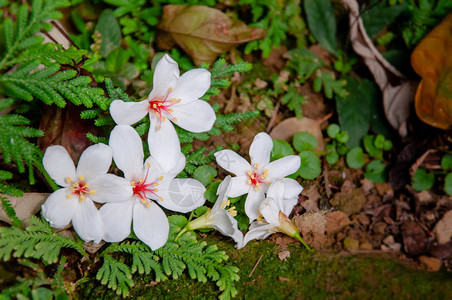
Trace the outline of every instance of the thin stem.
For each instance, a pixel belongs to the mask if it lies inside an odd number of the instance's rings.
[[[293,236],[296,238],[305,246],[308,251],[311,251],[311,249],[307,243],[303,240],[298,232]]]

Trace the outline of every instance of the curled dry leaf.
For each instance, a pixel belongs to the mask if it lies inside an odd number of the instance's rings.
[[[212,63],[219,54],[223,53],[240,44],[254,40],[263,38],[266,32],[261,29],[249,27],[243,22],[239,20],[233,20],[225,14],[219,10],[205,6],[165,5],[162,18],[157,28],[164,33],[158,36],[159,47],[166,49],[171,49],[175,43],[185,50],[193,59],[196,64],[200,64],[204,62]]]
[[[9,200],[10,204],[16,210],[16,215],[20,220],[24,222],[24,227],[28,225],[27,220],[41,210],[41,205],[43,204],[50,194],[48,193],[24,193],[22,197],[15,197],[1,194],[1,196]],[[0,220],[11,224],[11,221],[2,208],[0,208]]]
[[[413,52],[411,58],[411,63],[414,69],[422,78],[417,90],[415,97],[415,106],[416,112],[420,119],[426,123],[435,127],[443,129],[452,129],[452,58],[451,54],[452,48],[452,12],[446,18],[427,35],[418,45]]]
[[[314,120],[304,117],[300,120],[295,117],[293,117],[284,120],[272,129],[270,136],[274,139],[278,139],[288,141],[298,132],[306,132],[310,133],[317,139],[318,145],[314,151],[324,151],[324,145],[322,132],[320,127],[320,123],[324,120]]]
[[[395,68],[384,59],[382,55],[376,48],[367,34],[360,16],[359,6],[356,0],[343,0],[344,5],[349,9],[350,39],[354,50],[361,56],[372,73],[376,82],[383,93],[383,100],[385,115],[392,127],[398,130],[399,134],[403,136],[407,135],[407,121],[410,115],[410,109],[415,90],[417,84],[409,80]]]

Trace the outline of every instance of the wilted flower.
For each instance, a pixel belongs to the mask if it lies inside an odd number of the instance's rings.
[[[188,71],[179,77],[179,69],[177,63],[165,54],[156,66],[153,79],[153,88],[147,99],[140,102],[124,102],[120,100],[113,101],[110,107],[110,112],[115,122],[121,125],[131,125],[149,114],[150,118],[150,128],[148,136],[148,141],[150,152],[165,172],[174,168],[180,154],[180,143],[174,127],[171,122],[176,124],[185,130],[198,133],[210,130],[215,122],[216,116],[211,106],[199,98],[204,95],[210,86],[210,72],[201,68]]]
[[[256,135],[250,147],[249,153],[251,160],[251,165],[246,160],[236,153],[230,150],[222,150],[215,153],[216,160],[219,165],[228,171],[237,175],[231,181],[231,186],[228,197],[236,197],[248,193],[245,204],[245,211],[251,222],[258,217],[257,211],[261,202],[265,198],[264,194],[267,190],[269,185],[276,180],[296,172],[300,166],[301,160],[299,156],[295,155],[290,155],[274,161],[270,163],[270,154],[273,147],[273,142],[270,136],[263,132]],[[286,179],[289,180],[296,181],[292,179]]]
[[[309,247],[301,237],[296,226],[291,221],[287,216],[290,214],[295,204],[292,198],[285,198],[285,194],[287,197],[286,186],[283,180],[279,180],[271,184],[266,197],[259,207],[260,217],[250,225],[250,229],[244,238],[243,247],[251,240],[256,239],[263,239],[275,232],[281,232],[289,236],[297,238],[309,251]],[[302,191],[302,187],[300,185],[297,195]]]
[[[212,209],[208,209],[205,214],[190,222],[186,226],[178,235],[179,236],[186,231],[207,228],[213,228],[219,231],[226,236],[232,237],[237,244],[238,249],[242,247],[243,239],[243,233],[238,229],[237,220],[233,217],[237,215],[236,207],[225,208],[231,204],[228,200],[227,194],[230,188],[231,176],[227,176],[218,188],[217,192],[218,198]]]
[[[104,228],[101,216],[93,201],[101,203],[108,202],[117,202],[132,195],[132,189],[125,179],[111,174],[106,174],[111,164],[112,158],[112,150],[108,145],[98,144],[89,147],[83,152],[79,160],[77,169],[65,148],[61,146],[51,146],[47,148],[43,158],[44,167],[52,179],[59,185],[63,187],[51,194],[42,206],[42,214],[53,228],[65,228],[71,221],[76,233],[84,240],[99,243],[103,236]]]
[[[169,224],[166,215],[159,206],[160,205],[169,210],[186,213],[204,204],[205,200],[204,195],[205,188],[199,181],[192,179],[173,179],[185,167],[185,156],[180,152],[175,168],[167,172],[163,171],[158,163],[150,156],[143,165],[144,154],[141,140],[138,134],[130,125],[117,125],[111,133],[109,143],[113,150],[113,157],[117,167],[122,171],[133,193],[122,198],[122,202],[105,204],[100,210],[105,226],[104,240],[108,242],[120,242],[130,234],[131,226],[133,219],[133,230],[137,237],[155,251],[166,243],[169,231]],[[157,201],[158,205],[149,199]]]

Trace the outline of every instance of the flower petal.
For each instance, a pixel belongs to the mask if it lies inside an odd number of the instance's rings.
[[[260,132],[262,133],[257,134],[254,139],[250,147],[249,153],[251,161],[251,165],[258,164],[263,168],[270,162],[270,154],[272,150],[273,146],[273,142],[271,137],[265,132]]]
[[[162,168],[152,156],[149,156],[146,160],[143,168],[142,174],[148,174],[148,177],[146,179],[146,183],[151,183],[157,180],[161,176],[163,176],[165,181],[170,181],[183,170],[185,166],[186,160],[185,156],[181,153],[179,153],[179,157],[176,164],[174,168],[173,168],[166,173]],[[148,164],[149,166],[149,171],[148,168]]]
[[[129,180],[138,180],[142,174],[142,170],[144,157],[142,141],[137,132],[131,126],[125,125],[116,125],[110,135],[109,144],[113,151],[113,157],[117,167],[124,172],[124,177]]]
[[[251,188],[248,193],[245,203],[245,212],[249,219],[250,219],[250,223],[254,220],[259,216],[258,212],[259,206],[263,200],[264,198],[264,193],[263,189],[260,189],[256,191],[255,189]]]
[[[217,194],[218,195],[217,200],[212,208],[212,212],[214,213],[221,208],[223,201],[227,199],[230,190],[231,184],[231,176],[229,175],[224,178],[224,179],[220,184],[217,189],[216,195]]]
[[[56,191],[50,195],[42,206],[42,214],[45,219],[49,222],[51,227],[60,229],[66,227],[70,222],[76,212],[78,208],[78,198],[73,197],[69,199],[65,197],[71,192],[67,188],[63,188]]]
[[[227,210],[223,209],[221,209],[211,214],[206,225],[207,226],[211,226],[222,233],[223,235],[228,236],[232,236],[234,233],[234,229],[232,220],[227,216],[231,216],[230,215]]]
[[[89,196],[94,201],[99,203],[114,202],[123,202],[129,200],[133,193],[132,187],[129,181],[121,177],[111,174],[102,174],[104,175],[99,175],[93,178],[89,181],[91,191],[93,190],[96,192]]]
[[[76,176],[78,177],[82,176],[86,178],[84,179],[89,182],[94,176],[102,174],[106,174],[111,165],[112,159],[112,148],[104,144],[100,143],[89,147],[81,154],[78,164],[76,172]]]
[[[245,194],[249,192],[250,188],[251,190],[252,188],[247,182],[250,178],[246,176],[236,176],[238,177],[233,177],[231,180],[230,188],[227,195],[232,198],[240,196]]]
[[[189,212],[204,204],[206,200],[204,196],[205,188],[198,180],[192,179],[181,179],[177,178],[170,181],[166,186],[162,184],[158,186],[159,190],[158,195],[162,197],[164,201],[158,201],[157,203],[169,210],[175,211],[183,213]]]
[[[64,179],[68,177],[73,178],[76,176],[75,167],[74,163],[68,153],[64,147],[57,145],[47,147],[47,149],[43,157],[43,164],[45,169],[49,175],[57,184],[61,186],[66,187],[70,186],[70,182],[66,182]]]
[[[287,216],[289,216],[291,213],[294,207],[298,202],[298,197],[294,197],[292,198],[284,198],[282,202],[282,209],[281,211]]]
[[[181,151],[180,146],[179,139],[176,132],[174,127],[171,122],[167,120],[162,122],[159,130],[159,122],[155,116],[151,115],[151,123],[149,132],[148,137],[148,143],[150,152],[152,156],[158,164],[162,169],[163,171],[168,172],[177,166]]]
[[[234,151],[226,149],[219,151],[214,154],[216,158],[217,163],[224,169],[238,176],[244,176],[248,174],[246,173],[252,169],[251,165],[242,157]]]
[[[211,83],[211,76],[210,72],[205,69],[199,68],[197,69],[193,69],[186,72],[180,77],[175,88],[169,96],[168,98],[181,99],[180,105],[187,104],[196,100],[203,96],[209,88]]]
[[[273,181],[279,178],[282,178],[295,172],[299,169],[301,162],[301,158],[297,155],[291,155],[284,157],[270,163],[265,168],[268,169],[269,181]]]
[[[299,194],[303,191],[303,187],[295,180],[290,178],[283,178],[282,180],[284,183],[285,187],[284,198],[289,198],[298,197]]]
[[[96,207],[91,199],[87,197],[84,201],[79,202],[79,206],[72,220],[73,227],[77,234],[85,241],[93,241],[98,244],[102,240],[104,232],[104,225],[100,213]]]
[[[250,227],[250,230],[245,234],[242,246],[243,247],[250,241],[256,239],[264,239],[268,236],[272,234],[272,232],[269,232],[275,227],[271,224],[258,224],[257,222],[253,222]]]
[[[216,119],[216,116],[214,111],[210,104],[203,100],[196,100],[188,104],[175,106],[174,107],[173,117],[177,118],[177,121],[172,120],[175,124],[188,131],[197,133],[209,131],[212,127]]]
[[[116,124],[121,125],[131,125],[139,121],[144,118],[149,111],[149,101],[145,100],[138,102],[125,102],[121,100],[114,100],[110,106],[110,113],[112,117]]]
[[[132,197],[129,201],[118,203],[108,203],[102,206],[99,210],[103,220],[104,224],[104,235],[103,239],[107,242],[119,242],[127,238],[131,231],[132,219],[132,211],[135,201]]]
[[[281,210],[280,206],[277,200],[273,198],[267,197],[269,198],[265,198],[259,206],[259,213],[264,217],[267,222],[276,226],[279,226],[279,213]]]
[[[166,242],[168,238],[169,230],[169,223],[167,218],[165,214],[161,208],[157,205],[154,202],[150,201],[151,206],[147,207],[143,205],[134,205],[133,210],[133,228],[134,232],[138,238],[146,244],[153,250],[155,250],[163,246]]]
[[[155,68],[153,79],[153,87],[148,99],[149,101],[155,97],[165,97],[171,87],[174,91],[178,83],[180,71],[177,63],[166,53],[158,62]]]

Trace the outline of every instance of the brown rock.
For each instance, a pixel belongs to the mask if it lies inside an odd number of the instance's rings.
[[[365,194],[369,194],[371,190],[374,186],[373,182],[371,180],[367,179],[363,179],[361,182],[362,185],[361,188]]]
[[[369,241],[365,240],[362,240],[360,243],[359,247],[361,250],[365,250],[369,251],[373,249],[372,245]]]
[[[386,227],[387,229],[387,224],[383,222],[379,222],[375,224],[373,228],[373,231],[378,234],[384,235],[385,233]]]
[[[357,218],[358,222],[362,224],[364,226],[366,226],[370,224],[370,220],[368,216],[364,214],[359,214]]]
[[[452,236],[452,209],[444,214],[441,220],[437,222],[433,230],[433,232],[435,235],[437,241],[441,244],[443,244],[449,242]]]
[[[415,195],[416,200],[421,204],[423,205],[432,202],[433,198],[429,191],[423,191],[416,194]]]
[[[332,212],[328,212],[325,216],[326,222],[325,226],[325,230],[327,234],[333,234],[337,232],[344,227],[350,224],[350,220],[346,214],[340,211],[336,211]]]
[[[375,189],[376,187],[377,193],[381,196],[383,196],[388,194],[393,193],[393,191],[391,187],[388,183],[384,182],[386,183],[379,183],[375,184]]]
[[[28,224],[28,219],[37,213],[41,210],[41,206],[46,200],[50,194],[48,193],[24,193],[22,197],[15,197],[8,195],[0,194],[0,196],[5,197],[10,202],[11,206],[15,209],[17,217],[23,222],[23,226],[26,227]],[[11,224],[11,221],[4,210],[0,206],[0,220]]]
[[[348,237],[346,238],[345,238],[343,242],[344,248],[350,251],[354,251],[359,249],[359,241],[353,238]]]
[[[286,250],[286,251],[279,252],[278,254],[278,258],[281,260],[288,260],[286,259],[290,257],[290,252]]]
[[[366,199],[361,189],[357,188],[353,188],[350,192],[342,192],[336,193],[331,201],[330,201],[333,206],[342,211],[349,216],[355,213],[360,212],[366,203]]]
[[[305,214],[295,217],[295,222],[302,235],[304,240],[310,245],[317,249],[322,248],[320,247],[326,243],[325,228],[326,221],[324,213],[320,211],[314,212],[309,214]]]
[[[434,257],[438,258],[439,259],[443,259],[448,257],[452,257],[452,241],[449,242],[444,244],[438,244],[433,246],[430,250],[430,254]]]
[[[433,257],[424,256],[420,256],[419,259],[419,261],[423,267],[425,267],[428,271],[435,272],[439,271],[439,270],[441,267],[441,260],[438,259]]]
[[[415,222],[408,220],[402,223],[401,230],[402,235],[404,248],[405,252],[411,255],[418,255],[422,254],[426,252],[427,244],[427,237],[422,227]]]

